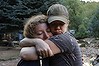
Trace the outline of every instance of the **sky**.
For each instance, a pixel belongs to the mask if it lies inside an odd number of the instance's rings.
[[[99,2],[99,0],[80,0],[82,1],[86,1],[84,2],[91,1]]]

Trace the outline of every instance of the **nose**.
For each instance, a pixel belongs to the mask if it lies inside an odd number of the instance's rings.
[[[44,40],[48,39],[49,37],[48,33],[45,31],[44,34]]]
[[[60,26],[56,26],[56,29],[59,30],[60,28]]]

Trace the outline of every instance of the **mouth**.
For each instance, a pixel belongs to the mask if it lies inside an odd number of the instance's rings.
[[[54,33],[56,35],[64,33],[60,30],[56,30]]]
[[[61,33],[63,32],[61,30],[57,30],[54,32]]]

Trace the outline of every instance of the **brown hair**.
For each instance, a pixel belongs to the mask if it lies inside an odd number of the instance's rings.
[[[39,15],[35,16],[32,16],[27,22],[24,27],[24,32],[23,33],[25,37],[30,38],[34,38],[35,33],[35,29],[36,25],[43,23],[47,23],[47,16],[43,15]]]

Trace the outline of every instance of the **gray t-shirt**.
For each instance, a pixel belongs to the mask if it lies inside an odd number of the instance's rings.
[[[49,58],[49,66],[82,66],[82,61],[80,47],[79,47],[77,42],[76,39],[67,32],[68,33],[60,34],[62,35],[57,35],[53,37],[50,38],[49,40],[50,40],[57,45],[57,48],[58,46],[61,51],[61,53],[57,54],[54,56]]]

